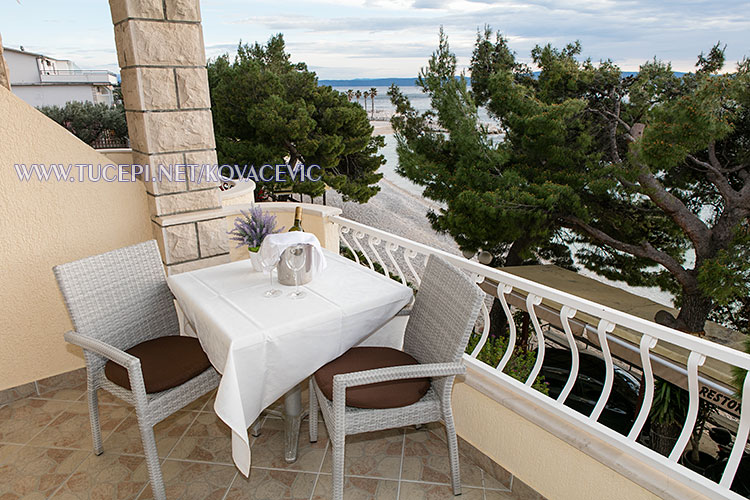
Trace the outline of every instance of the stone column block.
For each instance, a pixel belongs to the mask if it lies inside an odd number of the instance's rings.
[[[170,20],[193,21],[197,22],[201,21],[200,6],[198,0],[165,0],[167,18]]]
[[[132,66],[205,66],[206,63],[202,32],[200,24],[162,22],[138,20],[128,20],[115,26],[115,38],[118,55],[118,61],[121,68],[126,68]]]
[[[172,265],[177,263],[195,260],[199,258],[198,241],[196,227],[195,223],[184,224],[164,227],[154,224],[154,233],[163,256],[165,264]]]
[[[221,206],[220,198],[218,189],[205,190],[152,196],[148,196],[151,213],[157,216],[162,216],[195,211],[217,208]]]
[[[147,149],[142,151],[147,151],[151,153],[161,153],[215,148],[215,143],[211,110],[191,110],[189,111],[176,111],[153,113],[145,113],[143,117],[147,141]]]
[[[174,70],[167,68],[132,67],[121,70],[123,97],[126,109],[143,111],[148,110],[173,110],[178,108],[178,104],[174,76]]]
[[[226,222],[224,218],[210,220],[197,222],[198,237],[200,254],[202,258],[229,253],[229,241],[225,229]]]
[[[164,8],[162,0],[109,0],[111,14],[113,25],[128,18],[155,19],[164,19]]]
[[[133,153],[133,162],[142,166],[149,165],[149,168],[144,171],[144,176],[143,180],[148,193],[155,195],[183,192],[187,191],[187,181],[188,175],[185,167],[184,154],[178,153],[159,155],[147,155],[140,153]]]
[[[179,68],[175,70],[179,101],[179,108],[210,108],[210,94],[206,68]]]
[[[185,154],[187,165],[199,165],[195,170],[196,172],[192,178],[189,176],[187,182],[189,190],[195,190],[211,188],[213,187],[218,188],[221,183],[217,180],[211,180],[214,178],[209,176],[209,169],[217,168],[217,159],[215,150],[207,150],[203,151],[190,152]],[[203,171],[203,175],[198,174]]]

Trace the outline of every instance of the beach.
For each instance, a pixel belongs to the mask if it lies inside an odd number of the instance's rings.
[[[370,123],[374,126],[373,134],[386,136],[387,146],[382,152],[388,162],[380,169],[384,176],[378,183],[380,191],[366,203],[344,202],[340,194],[333,190],[327,190],[327,205],[341,208],[343,216],[352,220],[458,255],[460,251],[456,243],[450,235],[437,233],[431,226],[425,215],[431,210],[438,211],[438,204],[421,196],[421,189],[406,179],[399,176],[395,171],[397,160],[392,126],[389,122],[375,121]]]

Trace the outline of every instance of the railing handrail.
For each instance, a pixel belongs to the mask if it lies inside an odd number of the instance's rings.
[[[425,254],[433,254],[438,255],[452,263],[473,273],[492,278],[500,283],[520,288],[558,303],[571,306],[578,311],[586,313],[642,333],[646,331],[652,336],[688,350],[702,354],[728,363],[743,369],[750,370],[750,355],[732,348],[711,342],[638,317],[550,287],[467,259],[433,247],[416,242],[340,216],[330,217],[332,222],[344,225],[398,244],[405,248]]]
[[[696,484],[705,492],[708,486],[718,485],[677,464],[686,448],[696,425],[699,409],[699,368],[709,358],[750,371],[750,355],[746,353],[696,337],[630,314],[464,258],[339,216],[333,216],[328,220],[337,225],[342,242],[359,264],[364,259],[373,271],[379,265],[386,276],[392,275],[379,247],[383,249],[399,279],[406,284],[405,271],[393,255],[402,247],[404,263],[418,285],[420,281],[419,273],[414,269],[413,259],[418,256],[438,255],[474,276],[478,283],[486,283],[495,288],[497,298],[502,306],[508,325],[508,343],[502,358],[496,367],[487,367],[498,382],[507,382],[512,378],[503,372],[515,349],[516,333],[515,321],[506,296],[517,290],[526,294],[522,307],[529,315],[536,337],[537,352],[534,364],[524,383],[516,384],[529,396],[540,401],[541,392],[537,394],[532,386],[541,370],[545,356],[545,336],[536,310],[545,299],[560,305],[559,318],[571,348],[571,366],[566,385],[556,400],[545,396],[541,401],[565,415],[575,411],[565,406],[566,399],[577,380],[579,355],[570,322],[580,313],[599,319],[593,331],[598,339],[605,365],[605,377],[600,395],[590,415],[575,417],[595,431],[602,431],[604,426],[599,419],[612,393],[614,378],[614,362],[610,347],[610,333],[619,326],[641,334],[639,345],[645,389],[627,436],[617,435],[615,441],[625,445],[637,455],[644,456],[645,447],[637,442],[653,406],[655,379],[651,365],[652,351],[661,340],[689,351],[686,365],[687,385],[689,397],[687,410],[682,430],[668,457],[646,452],[649,461],[658,460],[660,469],[666,468]],[[721,498],[742,498],[729,489],[743,456],[750,429],[750,375],[743,384],[742,407],[736,437],[718,486],[721,490]],[[475,359],[488,340],[491,318],[485,303],[482,308],[483,328],[477,345],[469,357]]]

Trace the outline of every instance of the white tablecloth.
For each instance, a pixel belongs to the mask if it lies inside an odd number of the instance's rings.
[[[250,453],[247,429],[264,409],[323,365],[339,356],[383,325],[411,300],[412,292],[409,288],[338,255],[325,251],[328,267],[311,282],[301,287],[309,293],[303,299],[293,300],[286,295],[295,288],[274,284],[285,292],[281,298],[265,298],[262,293],[270,287],[268,275],[251,271],[250,261],[245,260],[168,277],[168,283],[186,317],[195,328],[199,339],[212,364],[222,375],[214,407],[217,414],[232,430],[232,445],[234,462],[245,475],[249,475]]]

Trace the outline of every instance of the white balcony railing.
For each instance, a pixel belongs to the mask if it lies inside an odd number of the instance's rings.
[[[40,70],[40,81],[43,83],[64,83],[68,84],[75,83],[86,83],[112,85],[117,84],[117,76],[113,73],[106,70],[78,70],[49,69],[45,70]]]
[[[485,378],[512,389],[516,395],[547,409],[584,431],[607,441],[640,462],[684,483],[699,493],[711,498],[743,499],[730,489],[746,445],[750,428],[750,410],[741,411],[735,441],[724,472],[718,484],[682,466],[678,461],[687,447],[698,417],[700,368],[708,358],[750,371],[750,355],[709,341],[686,334],[628,314],[466,259],[335,215],[328,220],[337,225],[342,245],[351,251],[356,261],[373,269],[382,269],[385,274],[416,287],[421,283],[419,276],[428,255],[438,255],[473,275],[485,291],[492,289],[490,295],[499,299],[507,318],[509,329],[508,347],[497,367],[491,367],[475,359],[487,341],[490,329],[490,315],[486,306],[482,307],[481,340],[471,354],[465,356],[465,361]],[[669,456],[663,456],[637,442],[652,407],[654,392],[652,361],[661,359],[652,352],[658,344],[667,344],[683,349],[689,353],[682,373],[686,373],[689,402],[686,420],[681,433]],[[613,388],[614,366],[609,343],[619,341],[610,334],[617,326],[641,334],[637,347],[646,384],[642,404],[627,436],[606,427],[598,421]],[[594,331],[601,348],[606,367],[605,383],[601,394],[591,414],[586,416],[564,405],[578,377],[579,358],[577,344],[570,324],[575,321]],[[531,388],[542,367],[545,353],[545,335],[537,312],[543,301],[559,305],[559,320],[571,352],[570,374],[562,391],[556,400]],[[502,371],[512,355],[517,335],[509,299],[512,295],[518,301],[518,297],[525,297],[525,309],[530,316],[538,347],[536,361],[526,382],[519,382]],[[745,379],[741,409],[750,408],[750,376]]]

